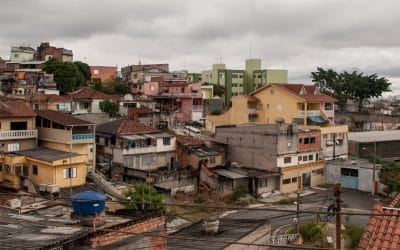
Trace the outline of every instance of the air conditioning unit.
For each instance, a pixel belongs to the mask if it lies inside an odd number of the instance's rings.
[[[47,184],[40,184],[39,187],[39,191],[42,192],[46,192],[47,190]]]
[[[60,187],[58,185],[52,184],[47,184],[47,188],[46,190],[47,192],[52,194],[56,193],[60,193]]]
[[[19,199],[11,199],[7,201],[7,203],[10,207],[14,209],[16,208],[20,208],[22,204],[21,200]]]

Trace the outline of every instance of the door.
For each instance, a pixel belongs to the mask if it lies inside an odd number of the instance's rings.
[[[358,171],[357,169],[341,168],[340,182],[343,188],[356,189],[358,189]]]
[[[88,158],[89,160],[93,160],[93,159],[94,149],[93,151],[94,147],[93,145],[88,145]]]
[[[303,178],[303,187],[310,187],[311,185],[311,173],[303,173],[302,178],[303,176],[302,180]]]

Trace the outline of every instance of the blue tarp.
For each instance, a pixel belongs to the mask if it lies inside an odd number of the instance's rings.
[[[319,124],[327,123],[328,121],[323,118],[324,117],[318,116],[308,116],[308,118],[311,122]]]

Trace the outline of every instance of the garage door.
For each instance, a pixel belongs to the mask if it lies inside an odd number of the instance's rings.
[[[341,171],[340,182],[343,188],[356,189],[358,189],[358,169],[356,169],[342,168]]]

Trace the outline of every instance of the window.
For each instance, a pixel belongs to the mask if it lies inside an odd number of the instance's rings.
[[[77,176],[77,168],[65,168],[63,171],[63,175],[64,179],[76,178]]]
[[[84,103],[84,107],[85,109],[89,108],[89,103]]]
[[[304,138],[304,144],[310,144],[310,138]]]
[[[296,183],[297,181],[297,177],[294,177],[291,179],[292,183]]]
[[[312,161],[313,159],[313,155],[309,155],[308,158],[309,161]]]
[[[170,145],[171,144],[170,139],[169,137],[165,137],[164,139],[163,137],[163,145]]]
[[[290,179],[285,179],[281,182],[284,184],[290,184],[291,183],[291,179],[289,178]]]
[[[280,104],[279,103],[276,107],[277,111],[282,111],[283,110],[283,106]]]
[[[20,165],[14,165],[14,172],[17,176],[18,175],[22,173],[22,167],[24,166]]]
[[[305,156],[307,155],[303,156],[303,161],[305,161],[306,163],[307,159],[307,156]]]
[[[98,69],[94,69],[93,74],[99,74],[99,70]]]
[[[4,172],[7,174],[11,174],[11,167],[8,165],[4,165]]]
[[[212,164],[215,164],[216,160],[215,161],[215,157],[210,157],[209,161],[211,165]]]
[[[319,159],[319,155],[320,154],[316,153],[316,161],[320,160]]]
[[[298,161],[302,161],[302,156],[298,156]]]
[[[32,174],[34,175],[38,175],[38,166],[34,165],[32,165]]]
[[[23,122],[10,122],[10,129],[13,130],[27,130],[27,122],[25,121],[21,121]]]
[[[2,172],[2,164],[0,164],[0,172]]]
[[[19,143],[10,143],[12,144],[8,144],[8,152],[12,152],[19,151]]]
[[[315,142],[315,137],[311,137],[310,140],[310,144],[314,144]]]
[[[357,169],[341,168],[341,175],[345,176],[349,176],[358,177],[358,171]]]
[[[18,58],[19,56],[19,54],[14,54],[14,58]]]
[[[285,165],[286,164],[291,163],[291,157],[285,157],[284,160]]]
[[[299,138],[299,143],[302,143],[302,138]]]
[[[337,139],[336,141],[336,145],[340,146],[343,145],[343,139]]]
[[[258,183],[258,187],[260,188],[267,187],[267,180],[265,179],[257,179]]]

